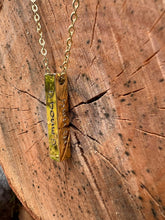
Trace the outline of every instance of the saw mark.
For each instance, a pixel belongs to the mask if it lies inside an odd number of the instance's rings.
[[[124,60],[120,49],[119,46],[118,40],[117,40],[114,32],[112,28],[111,29],[112,35],[114,42],[117,52],[118,56],[120,60],[121,66],[122,64],[122,69],[123,69],[117,76],[117,78],[123,73],[125,68],[124,64]]]
[[[81,144],[77,136],[76,134],[75,137],[76,139],[78,144],[77,145],[79,149],[81,154],[80,154],[82,159],[84,160],[80,160],[83,162],[83,166],[86,171],[88,174],[87,176],[92,187],[95,195],[97,198],[99,202],[101,207],[106,214],[110,220],[112,220],[112,219],[109,212],[108,208],[106,206],[104,199],[102,195],[101,189],[99,188],[99,184],[98,184],[91,167],[86,156],[85,155],[83,148],[82,149]]]
[[[96,7],[95,15],[94,22],[92,30],[92,34],[90,48],[91,48],[93,44],[94,36],[96,24],[98,11],[98,8],[100,1],[98,0]]]
[[[163,217],[165,217],[165,213],[163,207],[155,198],[148,189],[142,182],[141,184],[141,188],[145,190],[148,195],[159,208],[160,212]]]
[[[109,159],[101,153],[100,152],[96,150],[96,153],[98,153],[98,155],[102,157],[105,161],[107,161],[116,173],[122,178],[124,178],[124,180],[126,180],[124,174],[122,174],[118,168],[112,163],[110,159]]]

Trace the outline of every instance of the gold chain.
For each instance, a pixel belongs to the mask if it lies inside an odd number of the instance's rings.
[[[72,40],[75,29],[75,24],[77,20],[77,10],[79,6],[79,0],[73,0],[72,5],[73,7],[73,11],[71,15],[71,24],[68,29],[69,34],[69,38],[67,40],[67,48],[66,48],[64,61],[61,67],[62,71],[61,70],[60,76],[65,75],[63,74],[67,74],[66,73],[68,66],[70,54],[71,49],[72,45]],[[37,0],[31,0],[32,4],[32,10],[34,14],[34,19],[37,25],[37,31],[40,36],[39,41],[40,46],[41,44],[41,53],[44,57],[43,61],[45,68],[45,73],[49,73],[51,72],[49,66],[49,61],[47,57],[47,51],[45,47],[45,41],[43,37],[42,27],[40,21],[40,16],[38,12],[38,7],[36,3]]]

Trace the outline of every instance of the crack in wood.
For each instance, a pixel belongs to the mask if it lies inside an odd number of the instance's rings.
[[[0,109],[7,110],[11,110],[24,111],[30,111],[32,109],[28,108],[30,109],[21,109],[18,107],[8,107],[10,108],[4,107],[0,107]]]
[[[21,135],[27,133],[31,130],[37,125],[43,122],[43,120],[41,120],[33,124],[32,125],[30,128],[18,134],[19,135]]]
[[[161,49],[158,50],[152,54],[149,58],[147,58],[144,62],[145,65],[148,64],[149,61],[156,55],[157,55],[160,50]]]
[[[154,132],[147,131],[142,129],[137,129],[136,127],[136,130],[145,134],[146,134],[160,138],[161,138],[165,139],[165,136]]]
[[[165,77],[164,68],[163,67],[163,63],[159,57],[160,56],[156,56],[157,62],[160,70],[163,77],[164,79]],[[152,33],[148,33],[149,40],[153,50],[154,52],[157,48],[157,41],[156,44],[152,37]]]
[[[101,144],[98,140],[87,134],[86,136],[90,138],[92,140],[96,142],[101,145]]]
[[[30,151],[35,144],[39,144],[42,140],[44,137],[43,135],[40,140],[35,141],[25,152],[26,153]]]
[[[118,95],[120,96],[118,97],[125,96],[139,92],[145,89],[144,87],[142,88],[140,88],[129,92],[122,95]]]
[[[33,125],[32,123],[33,126],[38,125],[38,124],[43,122],[45,120],[41,120],[37,122],[36,121]]]
[[[131,122],[135,122],[136,121],[132,120],[126,118],[114,117],[115,120],[118,120]]]
[[[69,124],[70,126],[71,127],[78,131],[84,136],[90,138],[91,140],[96,142],[101,145],[101,144],[98,140],[91,136],[87,134],[85,134],[78,128],[72,123]]]
[[[165,110],[165,107],[158,107],[159,110]]]
[[[165,12],[165,9],[161,14],[155,21],[149,31],[150,34],[152,31],[156,26],[163,16]]]
[[[81,143],[76,134],[75,133],[75,137],[76,139],[78,144],[77,145],[78,149],[79,148],[81,155],[82,159],[83,157],[84,165],[85,165],[87,169],[86,169],[90,175],[87,175],[89,179],[89,181],[94,188],[94,190],[93,190],[95,195],[96,195],[97,198],[98,196],[98,200],[101,206],[106,212],[106,216],[108,216],[110,220],[112,220],[112,219],[109,212],[108,208],[107,208],[103,197],[100,189],[96,179],[94,175],[90,165],[88,161],[86,156],[85,155],[83,148],[81,146],[80,147]]]
[[[112,81],[113,82],[115,82],[124,72],[124,68],[122,71],[118,73]]]
[[[153,57],[154,57],[159,53],[160,49],[155,52],[148,58],[142,63],[143,64],[139,66],[135,71],[130,74],[132,78],[133,74],[134,75],[145,66],[150,62]]]
[[[6,107],[0,107],[0,109],[7,110],[19,110],[19,107],[8,107],[10,108]]]
[[[26,94],[39,102],[43,105],[46,106],[46,103],[42,101],[38,98],[26,91],[19,89],[15,87],[16,90],[22,93]]]
[[[89,104],[97,101],[105,95],[110,89],[107,89],[107,90],[93,97],[86,101],[81,102],[77,104],[71,108],[71,111],[75,108],[85,104]]]
[[[16,130],[18,128],[14,128],[12,129],[7,131],[7,132],[11,132]]]
[[[124,0],[123,4],[122,5],[121,12],[123,12],[125,10],[127,2],[127,0]]]
[[[91,62],[90,67],[91,67],[96,59],[96,57],[95,55]]]
[[[76,80],[76,83],[78,81],[81,75],[82,74],[78,74],[78,75],[75,80]]]
[[[27,131],[24,131],[20,133],[16,134],[19,135],[20,135],[28,133],[29,130],[25,130]]]

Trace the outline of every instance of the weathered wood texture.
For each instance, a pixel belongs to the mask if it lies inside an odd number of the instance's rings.
[[[98,220],[140,220],[165,219],[165,213],[165,79],[165,0],[99,0],[80,0],[81,5],[78,13],[79,17],[76,28],[68,73],[69,83],[72,153],[72,159],[61,163],[57,163],[49,159],[44,89],[44,73],[36,29],[32,14],[30,1],[18,0],[5,0],[1,8],[0,15],[0,122],[0,160],[8,178],[10,184],[20,200],[35,219],[50,220],[54,219],[77,220],[89,219]],[[41,17],[49,55],[52,72],[58,71],[64,56],[65,42],[68,35],[66,30],[70,22],[69,16],[72,10],[71,1],[54,0],[48,1],[39,1]]]

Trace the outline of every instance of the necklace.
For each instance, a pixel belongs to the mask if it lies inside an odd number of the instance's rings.
[[[43,37],[42,27],[40,21],[40,16],[38,12],[37,0],[31,0],[32,4],[32,10],[34,14],[34,19],[37,25],[37,32],[40,36],[39,41],[41,48],[41,53],[44,58],[43,61],[45,69],[45,92],[46,100],[47,120],[48,130],[49,146],[50,158],[51,158],[57,161],[63,161],[71,156],[70,147],[70,133],[69,129],[68,102],[67,78],[67,71],[69,60],[72,43],[72,38],[75,30],[74,26],[77,19],[77,10],[79,6],[79,0],[73,0],[72,4],[73,8],[73,11],[71,15],[71,24],[68,29],[69,37],[66,42],[67,46],[65,53],[64,61],[61,67],[61,73],[51,73],[49,65],[49,61],[47,57],[47,51],[45,47],[45,41]]]

